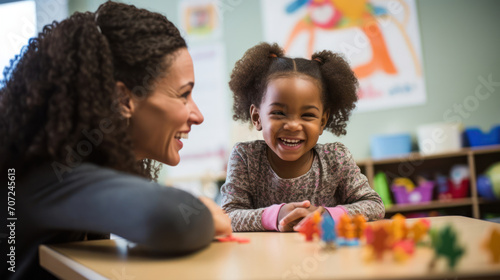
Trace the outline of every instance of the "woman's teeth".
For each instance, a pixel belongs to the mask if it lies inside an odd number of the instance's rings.
[[[188,133],[177,133],[175,136],[175,138],[179,139],[183,138],[181,139],[188,139]]]
[[[280,140],[282,140],[284,145],[293,147],[299,145],[300,141],[301,143],[302,141],[303,140],[291,139],[280,138]]]

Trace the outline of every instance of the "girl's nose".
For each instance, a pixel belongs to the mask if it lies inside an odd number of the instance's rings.
[[[191,109],[189,117],[188,122],[191,126],[193,124],[197,125],[201,124],[204,120],[204,118],[202,114],[193,100],[190,105],[190,109]]]
[[[299,122],[295,120],[290,120],[286,122],[284,126],[284,129],[292,131],[296,131],[301,129],[301,127],[300,122]]]

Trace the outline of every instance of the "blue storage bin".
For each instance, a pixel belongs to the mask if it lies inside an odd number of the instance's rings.
[[[465,134],[470,147],[482,146],[489,145],[495,145],[500,144],[500,124],[492,128],[489,133],[483,133],[480,129],[476,127],[472,127],[465,129]]]
[[[371,152],[372,158],[377,159],[405,155],[411,152],[411,134],[395,134],[393,135],[379,135],[371,137]]]

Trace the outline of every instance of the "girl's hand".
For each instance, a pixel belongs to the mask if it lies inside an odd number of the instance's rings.
[[[278,222],[279,220],[278,228],[280,232],[289,231],[294,231],[293,227],[303,219],[306,216],[315,211],[319,207],[311,206],[310,201],[304,200],[306,201],[289,203],[282,206],[278,215]]]
[[[198,197],[200,201],[202,201],[205,205],[210,211],[212,215],[215,229],[215,233],[214,236],[225,235],[232,235],[231,221],[228,215],[211,199],[207,197]]]

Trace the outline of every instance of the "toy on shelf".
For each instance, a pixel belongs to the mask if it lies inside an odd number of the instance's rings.
[[[500,162],[497,162],[488,168],[486,172],[482,175],[478,176],[477,181],[477,188],[479,195],[485,198],[494,200],[495,199],[500,199]]]
[[[374,190],[378,193],[382,200],[385,207],[388,208],[392,206],[393,204],[389,190],[388,181],[387,183],[387,178],[384,172],[379,172],[375,175],[373,185],[374,183]]]
[[[454,165],[450,171],[449,191],[452,198],[463,198],[468,196],[470,185],[470,180],[469,167],[466,165]]]
[[[475,127],[465,128],[465,134],[469,143],[470,148],[471,147],[483,146],[488,145],[496,145],[500,144],[500,124],[492,127],[489,133],[483,133],[479,128]]]
[[[500,263],[500,230],[496,229],[493,229],[483,243],[483,248],[489,252],[491,256],[491,259],[493,263]]]
[[[419,203],[423,202],[427,202],[432,200],[432,195],[434,187],[434,181],[427,181],[420,184],[417,188],[410,179],[406,178],[394,178],[391,188],[395,198],[397,204]]]

